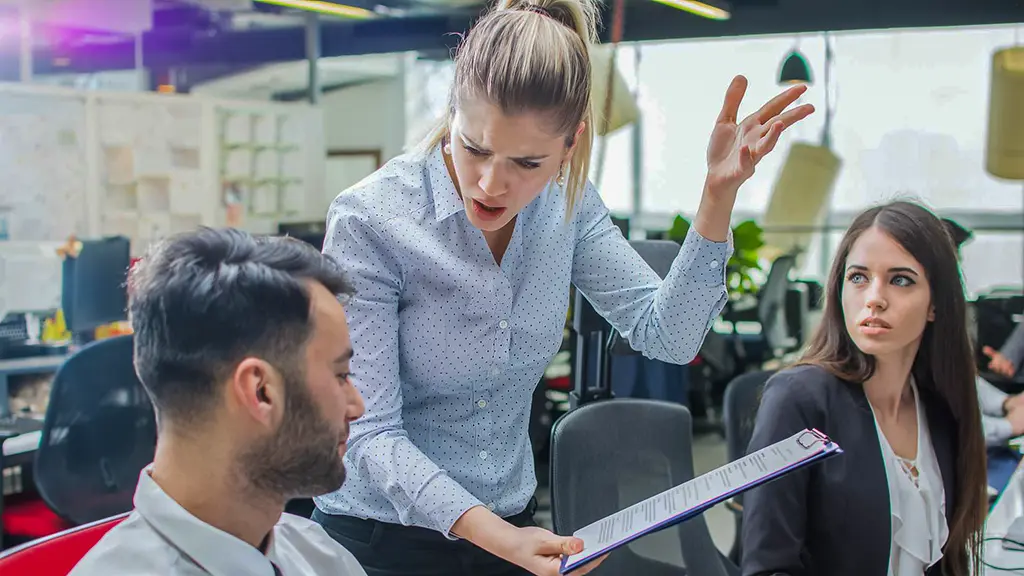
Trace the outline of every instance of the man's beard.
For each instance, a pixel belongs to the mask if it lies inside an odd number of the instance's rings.
[[[281,426],[271,438],[261,441],[242,455],[241,464],[251,486],[260,491],[281,496],[287,499],[312,497],[332,492],[341,487],[345,477],[345,468],[339,452],[339,443],[343,438],[325,417],[313,401],[301,376],[297,378],[287,374],[285,384],[285,414]]]

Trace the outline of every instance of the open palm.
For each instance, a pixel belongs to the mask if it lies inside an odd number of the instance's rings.
[[[788,89],[763,105],[759,110],[737,123],[738,110],[747,86],[747,79],[741,75],[733,79],[726,93],[724,104],[711,135],[707,153],[708,173],[708,184],[711,189],[736,191],[742,183],[751,177],[758,162],[774,148],[784,130],[814,112],[813,105],[805,104],[786,111],[806,90],[806,86],[802,85]]]

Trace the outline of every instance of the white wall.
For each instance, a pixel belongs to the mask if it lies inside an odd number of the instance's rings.
[[[324,116],[324,132],[327,152],[346,151],[380,150],[382,163],[402,153],[405,139],[404,84],[401,75],[326,93],[321,100]],[[358,181],[374,168],[365,158],[340,158],[334,157],[327,166],[324,210],[335,196]]]

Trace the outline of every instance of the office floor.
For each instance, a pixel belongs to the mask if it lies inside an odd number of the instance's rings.
[[[695,473],[699,475],[719,467],[727,463],[725,440],[719,434],[705,434],[695,437],[693,449]],[[705,518],[712,537],[719,550],[727,554],[731,547],[734,537],[735,527],[733,515],[723,505],[719,505],[705,513]],[[538,491],[538,509],[535,517],[540,525],[551,529],[550,499],[548,491],[543,488]],[[546,474],[546,470],[540,473]]]

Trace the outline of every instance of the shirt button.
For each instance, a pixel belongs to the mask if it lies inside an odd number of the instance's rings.
[[[482,460],[486,460],[489,456],[488,452],[485,450],[484,450],[479,453],[479,456]]]
[[[478,399],[477,406],[480,408],[484,408],[487,406],[487,402],[485,400],[481,399],[479,401]]]
[[[494,376],[498,376],[501,372],[502,371],[498,368],[493,368],[491,371],[491,375]]]
[[[492,511],[495,509],[495,504],[492,502],[491,502],[487,504],[487,508]]]
[[[504,330],[508,328],[509,324],[506,320],[503,320],[499,322],[499,327]]]
[[[714,269],[718,268],[719,264],[720,263],[716,260],[712,260],[710,263],[709,267],[712,269]]]

